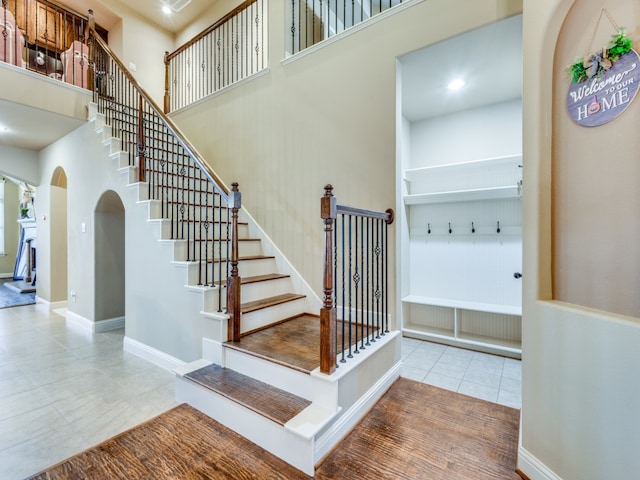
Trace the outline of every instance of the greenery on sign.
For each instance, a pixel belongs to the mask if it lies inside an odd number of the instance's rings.
[[[573,64],[569,66],[569,75],[574,83],[580,83],[600,74],[612,67],[619,58],[630,51],[632,47],[632,40],[626,36],[625,27],[619,29],[617,34],[612,35],[612,40],[608,46],[597,52],[591,54],[583,58],[576,57]]]

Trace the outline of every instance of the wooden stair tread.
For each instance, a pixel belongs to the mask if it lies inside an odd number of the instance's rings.
[[[259,275],[247,277],[241,277],[241,284],[243,285],[247,284],[263,282],[273,280],[281,279],[290,277],[290,275],[284,274],[274,273],[269,274]],[[226,280],[222,282],[214,282],[215,285],[221,285],[226,288]]]
[[[263,416],[282,426],[311,404],[311,402],[295,395],[229,369],[223,368],[214,364],[186,374],[185,377],[221,395],[226,397]]]
[[[272,256],[266,256],[258,255],[256,256],[250,256],[240,257],[239,256],[238,261],[251,261],[255,260],[272,259],[276,257]],[[221,261],[226,263],[226,259],[219,259],[215,258],[217,259],[208,259],[207,261],[210,263],[218,263]]]
[[[241,304],[241,310],[242,314],[253,312],[258,310],[300,299],[305,298],[305,295],[296,294],[292,293],[288,293],[245,303]]]
[[[249,277],[245,277],[241,279],[241,284],[245,284],[262,282],[266,281],[287,278],[291,275],[275,273],[270,274],[258,275]]]

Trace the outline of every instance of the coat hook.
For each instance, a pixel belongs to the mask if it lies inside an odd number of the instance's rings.
[[[472,225],[471,232],[474,233],[475,233],[476,230],[475,229],[474,222],[471,222],[471,227]]]
[[[451,222],[449,222],[449,234],[450,234],[452,233]]]
[[[500,223],[501,222],[497,221],[497,233],[500,233],[501,229],[500,228]]]
[[[430,223],[428,223],[428,232],[426,233],[431,234],[431,230]]]

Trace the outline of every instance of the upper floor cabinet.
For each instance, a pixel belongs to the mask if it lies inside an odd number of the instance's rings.
[[[23,32],[28,44],[34,44],[48,49],[57,50],[63,48],[65,41],[65,27],[62,13],[48,4],[33,0],[24,0],[16,2],[16,21],[17,25]]]
[[[86,21],[63,8],[51,2],[35,0],[9,0],[6,7],[15,15],[17,25],[23,33],[29,46],[33,48],[40,48],[55,53],[59,53],[67,49],[73,40],[83,37]]]
[[[399,252],[398,273],[399,315],[403,335],[518,358],[521,354],[522,273],[522,216],[523,172],[526,167],[522,154],[522,122],[521,79],[522,65],[522,16],[516,16],[409,54],[400,59],[402,106],[398,141],[400,145],[397,172]],[[448,90],[448,82],[456,78],[466,85],[458,90]],[[484,63],[486,51],[500,51],[488,66]]]

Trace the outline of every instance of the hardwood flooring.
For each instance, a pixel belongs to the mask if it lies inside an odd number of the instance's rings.
[[[519,418],[517,410],[405,379],[400,378],[374,407],[365,418],[316,469],[315,479],[376,480],[384,479],[475,480],[520,480],[515,472]],[[89,478],[96,480],[127,479],[280,479],[295,480],[309,477],[187,405],[183,405],[29,478],[41,480]]]
[[[320,330],[320,321],[318,315],[304,314],[263,329],[251,332],[243,336],[240,342],[225,342],[227,347],[239,350],[258,357],[264,358],[304,373],[308,373],[320,366],[320,350],[319,346]],[[342,346],[342,328],[338,322],[337,337],[338,346]]]

